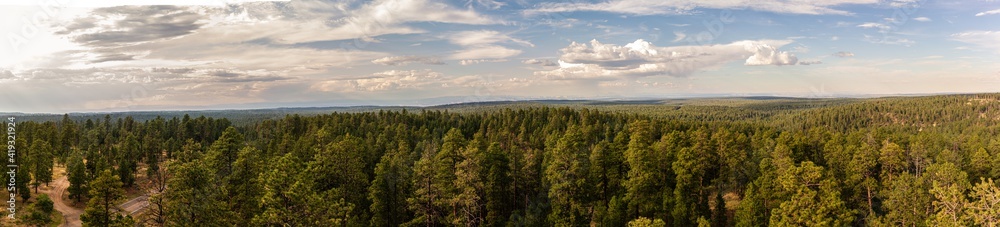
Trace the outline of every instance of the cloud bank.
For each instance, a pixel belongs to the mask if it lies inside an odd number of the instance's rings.
[[[742,60],[746,66],[779,65],[794,65],[799,61],[795,55],[785,51],[781,51],[777,49],[791,42],[786,40],[739,41],[727,44],[698,46],[680,46],[658,47],[644,40],[640,39],[622,46],[611,44],[605,44],[593,39],[588,43],[571,43],[568,47],[561,49],[563,53],[558,61],[559,68],[547,71],[535,71],[535,75],[551,79],[584,79],[611,80],[627,77],[641,77],[659,75],[673,76],[677,77],[686,76],[697,71],[719,66],[726,63]]]
[[[541,3],[537,8],[525,11],[529,14],[586,11],[592,11],[642,15],[654,15],[689,14],[699,8],[712,9],[727,9],[731,10],[744,9],[767,12],[794,14],[821,15],[827,14],[838,15],[850,15],[854,13],[834,8],[847,5],[880,4],[880,0],[844,0],[812,1],[754,0],[686,0],[665,1],[657,0],[612,0],[598,3],[563,2],[559,3]]]

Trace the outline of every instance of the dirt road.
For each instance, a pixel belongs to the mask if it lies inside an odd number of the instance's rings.
[[[145,208],[149,205],[148,200],[148,196],[142,195],[127,201],[119,206],[124,214],[128,215],[132,215],[140,211]]]
[[[39,191],[48,195],[54,201],[54,208],[63,214],[64,220],[63,224],[60,226],[73,227],[83,226],[80,217],[84,210],[68,205],[73,202],[67,198],[63,196],[68,194],[67,189],[69,186],[68,178],[63,174],[50,184],[50,187],[46,188],[40,188]]]

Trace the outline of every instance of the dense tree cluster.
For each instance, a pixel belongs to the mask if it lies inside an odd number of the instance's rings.
[[[51,182],[52,161],[66,165],[73,199],[89,201],[84,220],[93,225],[140,222],[152,225],[183,226],[334,226],[696,226],[869,226],[873,225],[936,226],[993,226],[1000,221],[1000,190],[993,180],[1000,178],[1000,95],[955,95],[911,98],[891,98],[811,104],[767,102],[696,107],[700,112],[649,113],[641,105],[629,113],[620,106],[585,108],[518,107],[514,105],[485,111],[386,111],[305,116],[294,115],[237,126],[227,120],[206,118],[157,118],[139,123],[130,118],[77,121],[25,122],[19,126],[19,144],[30,144],[31,154],[23,157],[32,179],[17,182],[32,187]],[[123,201],[122,188],[138,189],[150,195],[151,206],[135,217],[119,216],[112,204]]]

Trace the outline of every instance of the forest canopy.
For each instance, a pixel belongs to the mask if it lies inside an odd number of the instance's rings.
[[[66,200],[86,204],[81,220],[88,226],[141,224],[155,226],[533,226],[898,226],[993,226],[1000,222],[1000,189],[994,181],[1000,177],[1000,141],[997,136],[1000,119],[1000,94],[856,99],[721,99],[628,103],[575,102],[571,103],[516,102],[425,108],[401,108],[244,119],[235,124],[227,118],[176,116],[137,120],[131,116],[91,118],[63,115],[61,120],[17,122],[20,171],[17,181],[18,201],[39,204],[37,189],[54,181],[54,168],[63,168],[70,184]],[[146,196],[150,204],[136,213],[123,212],[118,205],[136,196]],[[32,213],[20,210],[24,220]]]

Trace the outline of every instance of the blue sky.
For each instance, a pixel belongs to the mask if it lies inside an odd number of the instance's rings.
[[[998,92],[1000,81],[1000,1],[868,0],[797,1],[664,1],[642,0],[572,1],[489,1],[384,0],[370,1],[176,1],[166,7],[155,1],[0,0],[0,111],[45,112],[202,109],[366,105],[430,105],[460,102],[529,99],[609,99],[763,95],[806,97],[940,93]]]

